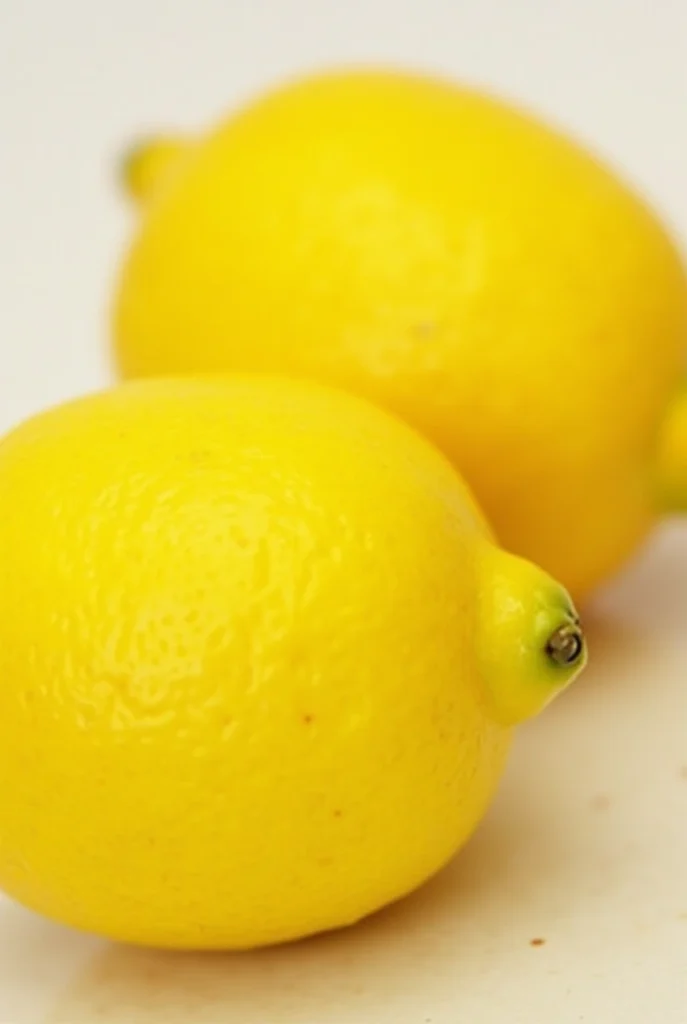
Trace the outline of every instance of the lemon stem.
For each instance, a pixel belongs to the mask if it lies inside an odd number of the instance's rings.
[[[546,654],[558,665],[569,667],[575,665],[582,657],[584,650],[584,642],[582,630],[578,623],[565,623],[557,628],[548,641],[546,647]]]

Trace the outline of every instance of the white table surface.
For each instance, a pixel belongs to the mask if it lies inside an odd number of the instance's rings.
[[[0,1024],[79,1024],[83,1022],[241,1024],[687,1024],[687,525],[672,524],[661,530],[636,563],[597,601],[590,619],[592,666],[574,689],[521,734],[500,797],[474,841],[445,873],[410,899],[349,932],[253,955],[196,957],[150,954],[114,948],[47,923],[0,899]],[[199,126],[240,97],[288,71],[342,60],[379,58],[449,71],[518,96],[586,138],[647,192],[684,241],[687,234],[687,7],[682,0],[581,0],[558,7],[547,0],[354,0],[348,5],[320,0],[120,0],[112,5],[83,0],[0,0],[0,429],[41,407],[106,382],[106,306],[115,264],[131,224],[111,178],[116,155],[131,135],[154,126]]]

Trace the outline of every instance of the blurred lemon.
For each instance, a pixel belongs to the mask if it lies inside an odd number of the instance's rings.
[[[0,443],[0,574],[0,886],[46,916],[116,939],[157,946],[204,948],[250,947],[345,925],[412,890],[448,860],[480,820],[501,774],[513,723],[535,713],[576,675],[585,658],[581,632],[566,593],[538,569],[493,547],[467,489],[430,445],[373,405],[311,384],[239,376],[229,380],[144,382],[70,403],[31,420]]]
[[[536,560],[581,596],[616,569],[645,535],[660,511],[658,495],[669,494],[655,476],[662,426],[682,372],[687,344],[687,292],[682,268],[670,241],[652,213],[615,176],[561,135],[499,101],[442,81],[404,73],[356,71],[319,75],[286,85],[244,109],[199,140],[163,139],[134,149],[127,164],[128,187],[143,205],[141,223],[121,275],[115,309],[116,356],[124,376],[240,369],[294,373],[344,385],[400,413],[435,441],[468,478],[505,547]],[[672,469],[671,499],[687,508],[687,462]]]

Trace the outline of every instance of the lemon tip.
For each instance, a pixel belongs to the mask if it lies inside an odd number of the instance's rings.
[[[687,514],[687,380],[685,380],[668,407],[659,440],[657,463],[657,486],[659,509],[666,514]]]
[[[181,137],[160,135],[144,135],[133,141],[125,150],[120,160],[118,177],[128,197],[138,204],[144,203],[157,189],[161,181],[166,177],[169,170],[176,164],[179,157],[187,148],[187,143]]]

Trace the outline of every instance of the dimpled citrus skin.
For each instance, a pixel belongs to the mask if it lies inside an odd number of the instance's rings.
[[[491,631],[484,615],[493,567],[508,610],[519,587],[521,611],[534,594],[532,620],[568,604],[564,592],[536,569],[495,549],[471,495],[442,456],[409,428],[363,400],[309,383],[242,377],[140,382],[75,401],[28,421],[0,442],[0,864],[0,886],[27,905],[61,921],[120,940],[157,946],[204,948],[250,947],[350,923],[414,888],[446,862],[478,824],[501,773],[512,729],[497,722],[487,679],[505,688],[530,631],[527,622],[511,649],[507,622]],[[550,685],[536,649],[530,677],[536,693]],[[488,654],[490,676],[480,670],[480,643]]]
[[[432,78],[389,71],[329,73],[290,83],[230,118],[208,135],[179,148],[155,187],[143,183],[146,152],[141,151],[133,191],[147,190],[140,226],[121,274],[115,309],[116,358],[124,376],[240,368],[293,372],[337,383],[380,402],[408,419],[438,444],[468,479],[504,546],[536,561],[581,597],[618,567],[643,537],[657,516],[652,464],[661,421],[683,367],[687,340],[687,303],[684,274],[671,243],[650,211],[617,178],[579,148],[542,124],[498,101]]]

